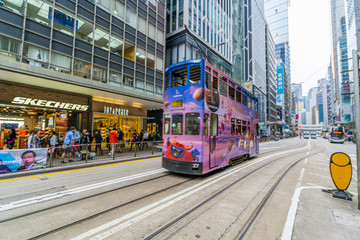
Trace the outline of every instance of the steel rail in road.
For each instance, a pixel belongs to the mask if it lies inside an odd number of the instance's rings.
[[[130,204],[138,201],[143,200],[154,195],[168,190],[172,188],[177,187],[188,182],[199,178],[199,176],[194,176],[194,177],[173,185],[167,187],[151,193],[129,201],[125,203],[120,204],[105,210],[101,211],[89,216],[59,227],[33,237],[29,239],[37,239],[48,236],[55,233],[78,224],[88,221],[103,214],[110,212]],[[0,223],[8,222],[14,220],[22,218],[28,216],[51,210],[55,208],[59,208],[74,203],[89,199],[109,193],[117,191],[126,188],[142,184],[148,182],[171,175],[173,174],[171,173],[164,175],[142,181],[117,188],[107,191],[84,197],[77,199],[64,203],[59,204],[42,209],[10,218],[5,219],[0,221]],[[303,147],[302,141],[300,141],[294,145],[290,147],[284,147],[284,149],[292,149],[297,148],[300,143]],[[265,156],[269,153],[277,151],[281,154],[282,147],[278,149],[264,152]],[[284,158],[286,157],[282,157],[277,159],[276,161]],[[265,165],[269,165],[271,162]]]
[[[294,162],[288,167],[285,170],[281,175],[271,187],[265,196],[260,203],[253,212],[240,231],[236,238],[236,239],[241,240],[243,240],[246,234],[252,225],[255,221],[257,217],[269,199],[272,194],[279,185],[280,183],[291,169],[297,165],[300,162],[306,158],[320,153],[325,151],[327,149],[321,144],[320,144],[323,148],[322,150],[308,155],[307,156],[297,160]]]
[[[249,176],[262,169],[280,160],[288,157],[289,156],[284,156],[271,161],[262,165],[241,177],[229,184],[224,187],[220,190],[213,194],[209,197],[194,207],[184,213],[172,221],[156,231],[152,234],[146,237],[145,236],[145,240],[149,240],[152,239],[169,228],[173,226],[178,222],[198,209],[203,206],[210,201],[223,193],[227,190],[229,189],[236,184],[240,182]],[[304,157],[296,161],[300,161],[312,155],[306,155],[308,156]],[[317,148],[315,147],[316,148],[309,150],[312,151]],[[313,153],[316,154],[318,153]]]

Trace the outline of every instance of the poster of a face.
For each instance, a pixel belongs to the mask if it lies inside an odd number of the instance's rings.
[[[46,167],[47,153],[47,148],[40,148],[38,149],[24,149],[5,151],[0,151],[0,173],[14,172],[18,171],[27,170],[37,169]]]

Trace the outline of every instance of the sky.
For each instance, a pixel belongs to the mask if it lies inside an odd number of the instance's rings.
[[[291,63],[291,79],[292,83],[299,83],[303,82],[302,90],[304,96],[307,95],[309,89],[316,86],[319,79],[327,77],[327,69],[329,65],[331,56],[331,36],[330,5],[330,0],[290,0],[289,13],[289,39]]]

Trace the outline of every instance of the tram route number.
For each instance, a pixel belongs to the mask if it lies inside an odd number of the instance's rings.
[[[193,163],[192,168],[194,169],[198,169],[200,164],[196,163]]]

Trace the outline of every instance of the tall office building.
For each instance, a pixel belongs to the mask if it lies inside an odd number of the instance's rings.
[[[347,125],[348,127],[353,128],[354,126],[354,122],[352,110],[351,91],[350,77],[349,68],[348,41],[347,36],[347,23],[345,13],[346,12],[345,5],[345,0],[331,0],[331,24],[332,28],[333,68],[334,74],[333,78],[334,84],[334,92],[333,98],[335,105],[335,123]]]
[[[0,76],[0,109],[1,123],[18,128],[25,125],[29,129],[54,129],[61,137],[70,125],[78,128],[99,129],[106,138],[107,127],[121,127],[125,134],[125,139],[129,139],[132,131],[146,129],[153,131],[161,131],[161,118],[147,125],[148,109],[161,108],[163,100],[163,75],[165,51],[165,18],[164,1],[138,1],[102,0],[94,1],[80,0],[76,1],[26,0],[6,0],[0,4]]]
[[[300,83],[293,83],[291,84],[291,88],[295,93],[297,103],[298,101],[299,103],[299,101],[302,96],[302,84]]]
[[[264,1],[253,0],[244,1],[244,61],[245,65],[244,69],[245,79],[244,85],[246,89],[253,93],[259,100],[259,123],[266,123],[266,96],[267,92],[266,83],[266,58],[265,30],[266,32],[265,23],[266,23],[264,15]]]
[[[236,21],[240,15],[239,8],[233,9],[231,0],[220,1],[214,0],[207,1],[203,0],[191,0],[187,1],[181,0],[168,0],[166,4],[166,20],[167,24],[166,31],[166,66],[186,60],[200,58],[206,59],[217,68],[238,82],[242,81],[241,53],[238,51],[242,44],[236,39],[236,48],[233,52],[233,38],[241,39],[241,22]],[[236,23],[233,30],[233,22],[232,17]],[[233,59],[238,60],[233,63]],[[233,70],[233,65],[237,66]]]
[[[278,130],[276,115],[276,95],[277,91],[276,82],[276,76],[275,53],[275,46],[273,38],[266,24],[266,75],[267,97],[267,126],[268,134],[275,134]]]
[[[282,60],[285,65],[286,72],[288,76],[289,82],[291,82],[291,77],[290,54],[289,38],[288,23],[288,12],[289,0],[265,0],[265,14],[267,22],[269,25],[270,30],[274,38],[275,43],[275,47],[276,57]]]

